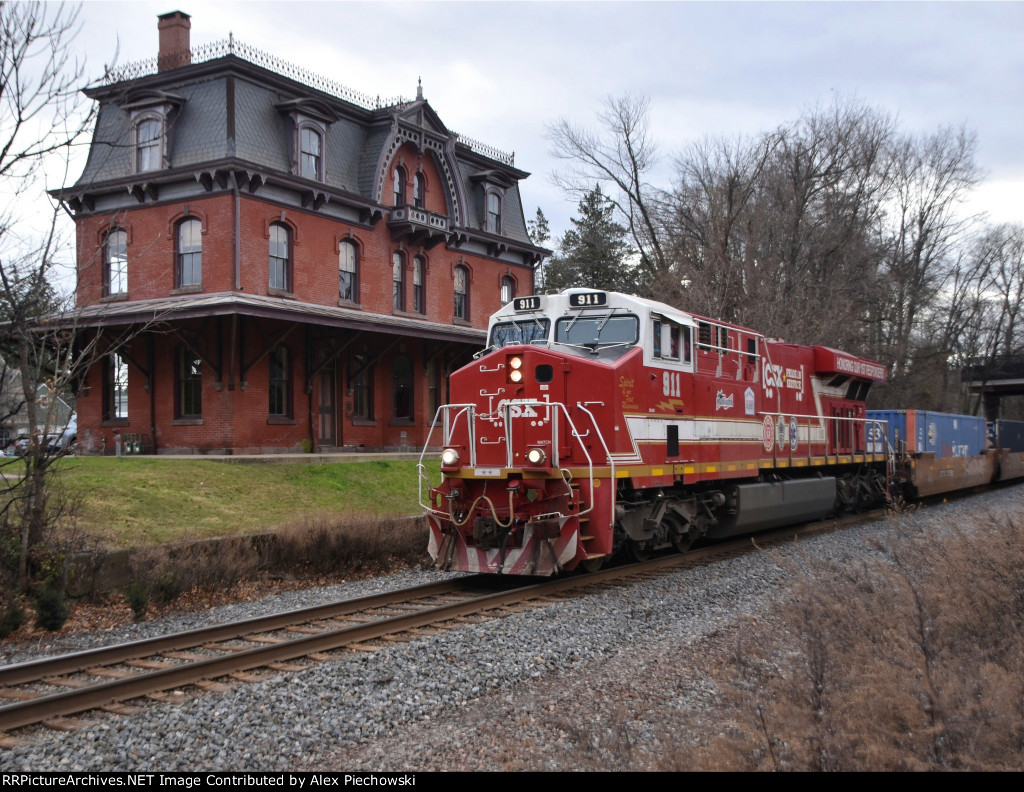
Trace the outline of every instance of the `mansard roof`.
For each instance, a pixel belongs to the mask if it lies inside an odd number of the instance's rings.
[[[163,180],[188,178],[190,170],[210,173],[222,168],[240,168],[260,174],[260,184],[272,179],[289,184],[300,179],[293,173],[292,128],[296,118],[313,119],[325,130],[322,188],[330,199],[363,206],[383,205],[383,188],[390,159],[399,146],[412,142],[421,153],[432,156],[447,185],[450,224],[471,236],[488,237],[478,185],[480,173],[490,174],[489,182],[504,186],[501,237],[524,249],[534,248],[528,236],[517,183],[530,174],[514,167],[514,157],[450,131],[426,99],[374,101],[232,41],[225,53],[212,49],[217,58],[135,77],[146,68],[130,67],[110,77],[111,82],[85,91],[100,103],[93,142],[84,172],[73,187],[58,193],[65,198],[118,190],[140,194],[140,180],[150,195],[158,194],[153,185]],[[140,101],[169,110],[166,142],[168,170],[133,174],[130,111]]]

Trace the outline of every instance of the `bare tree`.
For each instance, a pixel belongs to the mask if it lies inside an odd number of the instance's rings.
[[[30,437],[19,476],[3,476],[6,491],[0,504],[6,549],[17,536],[16,571],[19,588],[28,588],[34,551],[39,548],[54,517],[47,478],[57,454],[48,438],[57,428],[56,397],[69,392],[82,352],[74,347],[74,328],[45,321],[45,317],[70,306],[70,296],[62,297],[55,275],[60,267],[73,263],[74,255],[61,210],[54,201],[44,213],[46,180],[65,181],[72,148],[83,141],[92,124],[93,111],[80,95],[85,67],[74,56],[72,45],[79,28],[77,8],[51,4],[1,2],[0,7],[0,191],[6,207],[0,212],[0,325],[4,364],[16,372],[20,394],[13,402],[23,413]],[[10,566],[13,559],[4,557],[4,566]]]
[[[761,265],[750,242],[752,202],[761,184],[763,172],[778,143],[778,135],[765,135],[753,140],[707,138],[686,148],[675,160],[676,178],[668,203],[666,237],[668,241],[670,264],[659,280],[657,291],[668,302],[731,321],[744,321],[751,288],[756,282],[755,270]]]
[[[548,137],[553,145],[553,155],[567,162],[566,169],[553,175],[555,182],[577,200],[582,200],[598,184],[620,214],[642,259],[641,265],[653,273],[664,272],[667,263],[661,236],[661,226],[658,220],[662,192],[649,183],[650,173],[658,162],[658,150],[649,135],[649,101],[647,97],[627,95],[620,97],[607,96],[598,117],[599,127],[596,131],[563,118],[548,128]]]
[[[895,141],[890,151],[892,194],[886,238],[887,253],[881,271],[887,285],[888,301],[882,315],[883,341],[896,381],[906,373],[913,357],[915,332],[919,329],[918,320],[947,282],[955,255],[955,247],[972,221],[961,213],[963,203],[980,177],[974,158],[976,138],[965,129],[946,128],[922,137],[905,136]]]

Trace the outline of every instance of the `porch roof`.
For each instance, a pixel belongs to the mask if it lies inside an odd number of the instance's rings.
[[[182,319],[239,314],[249,316],[368,331],[392,335],[405,335],[444,341],[454,341],[484,346],[487,331],[468,326],[443,324],[415,318],[371,313],[354,308],[327,306],[274,297],[225,292],[207,294],[192,294],[146,300],[104,302],[48,317],[43,323],[66,327],[106,327],[141,324],[164,324]]]

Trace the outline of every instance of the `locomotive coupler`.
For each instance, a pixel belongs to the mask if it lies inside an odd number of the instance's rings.
[[[483,549],[495,548],[503,546],[507,537],[511,532],[511,526],[502,528],[493,517],[477,517],[473,523],[473,534],[476,545]]]

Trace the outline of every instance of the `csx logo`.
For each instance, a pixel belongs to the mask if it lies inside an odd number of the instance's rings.
[[[763,364],[763,385],[766,395],[772,397],[774,388],[782,388],[783,382],[783,366],[772,364],[765,360]]]
[[[498,402],[497,409],[499,412],[504,410],[507,405],[510,417],[514,418],[521,417],[537,417],[537,412],[529,405],[524,405],[511,403],[507,400],[502,400]]]

